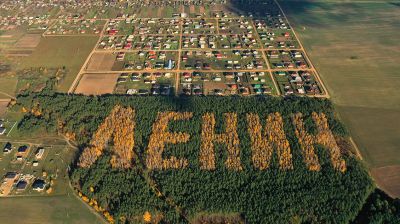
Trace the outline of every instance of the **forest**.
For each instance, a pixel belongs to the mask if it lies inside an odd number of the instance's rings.
[[[107,95],[96,97],[55,93],[44,90],[40,93],[20,95],[13,109],[26,111],[24,117],[18,125],[18,130],[37,130],[62,134],[78,145],[82,153],[76,156],[70,175],[72,184],[76,190],[112,223],[299,223],[344,223],[355,222],[360,211],[370,209],[363,206],[375,187],[364,166],[354,154],[348,142],[349,135],[343,124],[337,119],[332,103],[326,99],[295,97],[280,98],[267,96],[258,97],[138,97]]]

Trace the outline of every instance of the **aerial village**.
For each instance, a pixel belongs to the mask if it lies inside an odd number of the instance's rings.
[[[11,8],[7,1],[0,4],[0,9],[9,13],[0,15],[0,30],[15,29],[20,26],[27,26],[31,32],[41,33],[42,37],[73,36],[94,36],[100,38],[68,91],[88,95],[110,93],[136,95],[258,95],[266,94],[287,96],[294,94],[326,98],[327,94],[315,70],[286,19],[279,9],[273,7],[264,14],[255,15],[224,10],[224,6],[228,4],[226,0],[144,1],[84,1],[77,6],[77,1],[48,1],[42,0],[31,3],[20,1],[19,7]],[[19,16],[24,7],[35,7],[31,16]]]
[[[23,47],[35,49],[38,44],[50,38],[77,37],[97,38],[97,42],[71,83],[68,93],[91,95],[108,94],[120,94],[136,96],[203,96],[207,95],[226,96],[232,95],[247,96],[256,95],[328,97],[325,88],[302,46],[281,10],[272,1],[266,1],[269,10],[255,14],[225,9],[239,0],[184,0],[154,1],[137,0],[123,1],[98,1],[58,0],[16,1],[6,0],[0,2],[0,42],[12,36],[22,37]],[[57,167],[58,151],[46,145],[27,142],[4,141],[1,145],[0,168],[1,179],[0,196],[27,194],[44,194],[51,192],[55,184],[64,174],[66,167]],[[14,123],[0,120],[0,138],[12,135]]]

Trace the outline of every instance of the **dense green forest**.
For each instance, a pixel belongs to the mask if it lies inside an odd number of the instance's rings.
[[[74,187],[88,197],[94,199],[113,216],[116,222],[138,223],[143,222],[143,214],[148,211],[152,216],[152,221],[161,220],[166,223],[182,223],[195,222],[201,219],[213,223],[223,223],[224,219],[237,223],[241,222],[252,223],[348,223],[354,220],[375,187],[366,170],[350,151],[346,141],[348,134],[345,128],[335,117],[333,106],[329,100],[324,99],[293,97],[286,98],[270,97],[194,97],[186,98],[110,96],[92,97],[49,93],[46,89],[42,92],[19,96],[14,109],[28,111],[18,125],[19,131],[36,130],[52,132],[75,133],[75,141],[81,150],[88,146],[93,134],[116,105],[134,108],[136,125],[134,133],[135,143],[135,153],[140,156],[131,169],[113,169],[110,163],[111,151],[107,151],[89,168],[82,168],[75,165],[71,172],[71,180]],[[248,113],[258,114],[264,126],[267,114],[279,112],[283,119],[283,128],[293,154],[293,169],[285,171],[279,169],[276,152],[273,156],[271,167],[262,171],[254,168],[251,159],[251,146],[246,117]],[[328,151],[320,145],[315,146],[321,167],[320,171],[309,171],[303,161],[301,150],[292,122],[292,114],[302,112],[306,130],[311,134],[316,132],[316,127],[311,115],[314,112],[326,114],[330,128],[337,139],[344,142],[340,146],[348,169],[342,173],[333,168]],[[237,129],[240,141],[240,157],[243,168],[240,172],[225,168],[226,146],[215,142],[216,162],[216,170],[211,171],[199,169],[199,151],[201,143],[201,135],[202,115],[211,111],[216,119],[215,132],[222,133],[225,129],[224,113],[235,112],[238,118]],[[187,111],[193,113],[193,117],[187,120],[169,121],[168,128],[170,132],[184,132],[190,134],[190,139],[187,143],[167,144],[162,157],[186,158],[190,163],[185,169],[151,170],[147,169],[144,161],[153,124],[159,111]],[[113,148],[111,141],[108,148]]]

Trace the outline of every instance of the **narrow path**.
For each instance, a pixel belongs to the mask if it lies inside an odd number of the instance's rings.
[[[174,208],[177,213],[185,220],[189,223],[189,220],[187,216],[183,210],[180,206],[176,204],[172,198],[166,196],[159,188],[157,184],[149,175],[148,171],[142,171],[143,175],[143,177],[147,183],[152,189],[157,196],[165,201],[170,207]]]

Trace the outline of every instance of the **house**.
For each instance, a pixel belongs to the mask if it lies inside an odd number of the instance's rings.
[[[46,185],[45,181],[40,179],[36,179],[32,185],[33,190],[38,191],[39,191],[39,192],[44,190],[46,186]]]
[[[16,186],[17,191],[21,191],[25,190],[28,184],[27,181],[23,180],[22,180],[18,181],[18,182]]]
[[[12,144],[8,142],[7,142],[3,149],[3,153],[10,153],[12,150]]]
[[[39,147],[36,151],[35,156],[37,159],[41,159],[43,155],[45,150],[43,149],[45,148]]]
[[[18,174],[15,172],[7,172],[4,177],[4,179],[13,180],[16,178],[17,178]]]
[[[28,151],[28,146],[24,145],[22,147],[21,145],[18,149],[18,153],[26,153],[27,149]]]

